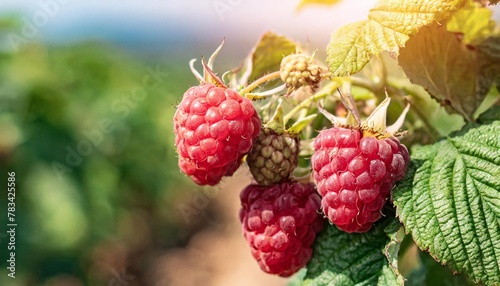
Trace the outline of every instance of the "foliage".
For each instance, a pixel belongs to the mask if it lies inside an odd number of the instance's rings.
[[[499,224],[500,210],[499,200],[500,196],[500,157],[498,156],[500,148],[500,120],[484,121],[480,119],[481,124],[468,124],[463,129],[432,145],[417,147],[413,150],[412,162],[405,179],[398,186],[393,195],[394,203],[407,232],[411,232],[414,239],[418,246],[429,251],[436,260],[444,262],[456,271],[468,273],[473,281],[484,281],[490,284],[500,283],[499,267],[500,263],[500,228]]]
[[[16,285],[41,285],[51,278],[63,275],[78,277],[87,285],[106,285],[112,275],[109,269],[103,269],[104,273],[86,273],[101,262],[96,250],[104,248],[108,259],[115,259],[123,253],[129,253],[130,264],[141,263],[135,253],[155,253],[157,247],[173,247],[184,243],[185,239],[200,227],[200,221],[187,225],[178,212],[177,204],[192,198],[181,191],[188,187],[178,170],[169,121],[175,110],[177,94],[182,94],[183,84],[188,86],[186,70],[173,60],[167,65],[160,62],[149,62],[132,57],[114,47],[96,43],[84,43],[65,47],[47,47],[35,44],[25,46],[16,53],[0,54],[0,174],[3,182],[8,171],[15,171],[17,175],[16,217],[18,222],[16,261]],[[150,69],[157,70],[168,73],[143,97],[131,96],[133,91],[144,84],[143,80]],[[4,268],[0,272],[0,285],[13,285]],[[112,130],[103,130],[102,122],[111,122]],[[2,262],[7,260],[7,251],[2,251]],[[1,223],[6,226],[6,216],[2,216]],[[155,239],[158,243],[148,244],[148,239]],[[6,204],[6,196],[2,196],[2,205]],[[116,244],[122,248],[117,253]],[[2,246],[5,238],[0,237]]]
[[[330,224],[316,239],[313,257],[307,266],[307,271],[292,280],[293,286],[303,280],[302,285],[417,285],[436,283],[443,285],[457,283],[495,285],[500,284],[500,160],[500,113],[497,90],[500,85],[500,39],[489,9],[482,4],[471,0],[456,1],[446,0],[404,1],[380,0],[370,12],[367,20],[345,25],[334,32],[327,48],[327,59],[324,65],[325,79],[319,90],[297,92],[286,100],[284,121],[288,125],[317,113],[321,105],[332,113],[343,115],[339,90],[350,91],[366,117],[387,93],[395,103],[389,108],[389,122],[393,122],[408,101],[411,107],[403,127],[409,132],[403,142],[411,148],[411,163],[405,178],[392,190],[391,200],[384,210],[385,218],[365,234],[346,234]],[[259,74],[272,74],[276,69],[266,64],[283,58],[271,53],[271,46],[285,49],[291,43],[273,34],[267,34],[259,41],[250,61]],[[310,170],[309,159],[313,151],[309,144],[319,130],[331,125],[320,115],[302,131],[301,175]],[[278,105],[272,98],[258,104],[264,112]],[[259,53],[273,58],[263,63],[259,60]],[[416,261],[414,266],[408,266],[408,259]],[[304,1],[299,8],[311,3],[316,1]],[[307,54],[297,43],[297,51]],[[420,251],[407,251],[412,245]],[[254,94],[265,93],[264,87]],[[463,274],[453,277],[452,272]]]
[[[314,251],[317,253],[309,263],[308,270],[303,285],[359,285],[357,284],[369,285],[373,284],[380,285],[393,285],[397,283],[398,278],[387,263],[387,259],[384,253],[386,247],[390,241],[390,238],[385,231],[394,232],[392,228],[396,219],[392,216],[385,219],[380,223],[375,226],[373,230],[367,233],[355,234],[346,233],[333,226],[329,226],[317,239]],[[397,231],[399,226],[394,230]]]
[[[380,0],[370,12],[367,20],[346,25],[335,31],[327,48],[329,69],[332,76],[348,76],[362,71],[370,77],[379,76],[371,66],[384,51],[397,60],[412,84],[383,70],[381,83],[367,83],[352,75],[350,83],[355,86],[359,81],[376,95],[380,87],[386,86],[390,96],[394,98],[409,92],[408,99],[412,103],[408,125],[421,120],[431,133],[440,123],[424,120],[434,112],[422,108],[423,92],[414,86],[420,85],[450,113],[458,113],[469,123],[453,133],[441,133],[442,138],[423,147],[414,135],[406,144],[415,146],[411,151],[411,164],[405,177],[391,193],[396,213],[408,235],[412,237],[418,247],[426,251],[437,261],[449,267],[452,271],[463,273],[468,277],[465,283],[500,284],[500,192],[500,163],[499,159],[500,117],[498,107],[491,107],[492,102],[498,102],[500,55],[499,35],[495,33],[495,22],[491,20],[491,11],[477,2],[469,1],[402,1]],[[314,255],[308,266],[303,285],[385,285],[403,285],[403,279],[395,280],[400,274],[397,266],[400,241],[394,241],[392,258],[380,256],[388,238],[378,227],[363,235],[348,235],[330,226],[317,241]],[[418,283],[418,273],[427,278],[434,264],[421,262],[414,270],[403,273],[409,280],[408,284]],[[456,282],[444,276],[435,281],[440,284]],[[421,251],[417,260],[428,261],[427,255]],[[377,247],[369,250],[372,241],[380,241]],[[478,118],[479,110],[489,110]],[[390,274],[383,269],[393,269]],[[410,133],[420,132],[414,129]]]
[[[333,34],[327,51],[329,67],[334,76],[342,76],[352,74],[361,70],[368,62],[372,56],[377,56],[383,51],[387,51],[397,55],[399,48],[404,46],[407,40],[422,27],[437,22],[439,22],[448,17],[456,10],[461,1],[417,0],[406,1],[388,0],[384,1],[379,1],[376,5],[370,12],[367,20],[347,25],[336,30]]]

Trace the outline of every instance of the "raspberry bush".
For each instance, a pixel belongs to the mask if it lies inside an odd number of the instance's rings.
[[[180,170],[196,183],[202,185],[215,185],[241,168],[248,168],[253,182],[241,190],[240,215],[243,236],[249,244],[249,251],[264,272],[286,277],[294,275],[292,285],[421,285],[500,285],[500,105],[500,33],[488,7],[497,1],[447,0],[400,1],[379,0],[364,21],[348,24],[334,31],[323,62],[317,51],[309,51],[290,39],[270,32],[264,34],[243,64],[219,77],[213,69],[220,46],[206,64],[202,59],[204,75],[195,72],[193,59],[190,66],[201,85],[187,89],[174,117],[176,141]],[[300,5],[301,10],[318,1],[303,0]],[[338,1],[320,1],[332,4]]]

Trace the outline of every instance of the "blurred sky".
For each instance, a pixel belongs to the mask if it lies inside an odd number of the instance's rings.
[[[321,6],[310,6],[297,13],[296,7],[301,0],[198,0],[113,0],[109,1],[85,0],[1,0],[0,5],[0,14],[20,13],[26,21],[36,22],[37,15],[50,12],[48,19],[38,18],[44,25],[37,25],[36,38],[51,43],[64,43],[92,39],[103,39],[144,54],[190,54],[194,57],[210,54],[225,36],[227,45],[223,51],[227,60],[242,59],[265,31],[270,30],[286,35],[302,43],[309,43],[309,50],[319,49],[319,56],[323,55],[331,34],[338,26],[366,18],[369,9],[375,4],[377,0],[361,0],[349,1],[345,0],[333,7]],[[500,6],[495,6],[495,19],[500,22]]]
[[[251,1],[247,0],[170,0],[166,1],[150,0],[91,1],[87,0],[43,0],[39,1],[17,0],[1,0],[0,9],[2,14],[19,13],[33,23],[37,14],[45,10],[54,11],[45,24],[41,26],[35,37],[44,41],[61,43],[77,41],[85,39],[103,39],[117,43],[129,48],[151,52],[172,51],[192,51],[196,53],[209,53],[216,47],[197,47],[202,43],[215,45],[226,37],[226,49],[235,51],[232,55],[240,58],[245,56],[252,46],[265,31],[270,30],[286,35],[302,43],[309,43],[310,48],[324,50],[332,31],[340,25],[365,18],[369,9],[377,1],[368,0],[344,1],[335,7],[314,6],[297,12],[296,7],[300,0]]]

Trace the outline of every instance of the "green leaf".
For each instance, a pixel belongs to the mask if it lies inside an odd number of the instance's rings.
[[[284,57],[292,53],[296,52],[297,45],[291,40],[284,36],[278,35],[272,32],[267,32],[261,38],[251,54],[252,70],[249,80],[252,81],[264,75],[272,72],[279,71],[281,62]]]
[[[301,285],[306,273],[306,269],[304,268],[302,268],[295,274],[290,278],[289,278],[287,283],[286,286],[299,286]]]
[[[469,121],[473,120],[473,115],[490,90],[492,86],[500,84],[500,37],[490,37],[485,39],[472,50],[458,40],[455,34],[447,31],[444,27],[435,24],[423,28],[406,43],[405,47],[400,50],[399,63],[411,81],[422,86],[442,105],[446,107],[449,112],[455,112],[461,115]]]
[[[491,10],[472,0],[468,0],[466,6],[462,9],[458,10],[449,20],[446,26],[448,31],[452,32],[461,33],[463,36],[463,42],[466,44],[476,45],[480,43],[485,39],[493,34],[495,27],[495,22],[491,20],[492,10]]]
[[[365,48],[364,40],[362,36],[363,30],[368,21],[362,21],[343,26],[336,30],[333,34],[327,49],[327,61],[329,65],[329,69],[333,76],[343,76],[355,73],[362,69],[370,60],[370,55]]]
[[[346,285],[398,285],[396,277],[390,267],[383,251],[390,240],[384,231],[384,226],[395,218],[387,218],[382,224],[376,225],[373,229],[366,233],[358,234],[350,234],[342,231],[332,225],[328,225],[316,239],[313,256],[307,267],[307,273],[304,281],[302,285],[306,286],[335,285],[339,286]]]
[[[299,4],[297,8],[297,10],[301,10],[302,9],[306,6],[310,6],[316,4],[330,6],[336,4],[337,4],[342,0],[302,0]]]
[[[285,124],[283,120],[283,112],[284,114],[282,103],[284,102],[280,99],[279,98],[278,103],[275,112],[264,126],[271,129],[276,132],[276,133],[281,134],[283,133],[285,128]]]
[[[426,252],[418,251],[416,259],[420,262],[420,266],[409,273],[407,277],[407,282],[404,286],[413,286],[436,285],[451,286],[456,285],[458,286],[477,285],[465,276],[460,274],[453,274],[447,267],[442,265],[437,262]]]
[[[477,53],[468,49],[456,39],[455,34],[447,31],[445,27],[435,24],[427,27],[421,28],[419,32],[407,42],[399,57],[399,62],[406,74],[413,83],[423,86],[429,93],[433,97],[450,111],[460,114],[469,121],[472,121],[472,116],[486,94],[476,94],[476,87]]]
[[[317,116],[317,114],[312,114],[308,116],[300,119],[293,124],[287,131],[288,133],[293,134],[299,134],[302,130],[308,126],[312,125],[311,124]]]
[[[455,0],[409,0],[405,1],[393,0],[380,0],[370,12],[367,20],[346,25],[340,28],[333,33],[327,49],[329,68],[333,76],[345,76],[358,72],[367,64],[372,56],[377,56],[384,51],[388,51],[394,55],[398,53],[400,47],[404,46],[410,35],[414,33],[423,26],[442,21],[451,15],[463,1]]]
[[[500,86],[500,35],[495,37],[490,37],[485,40],[479,45],[477,46],[478,58],[478,94],[487,94],[490,89],[492,85]]]
[[[495,107],[491,108],[483,113],[478,119],[478,123],[484,124],[488,124],[500,119],[500,107],[496,106],[498,107]]]
[[[474,281],[491,285],[500,284],[500,118],[490,122],[492,113],[488,112],[489,123],[484,125],[470,124],[460,131],[432,145],[414,148],[412,154],[412,159],[407,174],[394,190],[393,199],[398,215],[406,230],[411,233],[417,245],[423,250],[428,251],[438,261],[456,271],[465,273]]]
[[[385,228],[385,232],[389,235],[390,240],[386,246],[385,245],[384,253],[387,259],[390,268],[396,278],[398,285],[404,285],[405,280],[399,271],[398,264],[398,258],[401,245],[402,241],[404,237],[404,233],[398,231],[401,229],[402,230],[401,224],[397,220],[393,220],[392,224]],[[391,227],[393,229],[387,229]]]

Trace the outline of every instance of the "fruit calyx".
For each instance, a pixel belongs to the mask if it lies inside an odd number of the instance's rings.
[[[397,132],[402,127],[407,113],[410,107],[409,103],[394,124],[387,126],[386,120],[388,107],[390,103],[390,99],[386,92],[386,97],[364,121],[361,121],[359,113],[354,100],[350,93],[342,93],[339,89],[340,98],[342,103],[348,111],[347,119],[340,118],[333,115],[324,110],[321,105],[318,106],[321,113],[322,113],[337,127],[353,129],[358,130],[362,133],[362,137],[373,137],[380,139],[403,136],[406,132]]]
[[[202,55],[203,75],[202,75],[194,68],[194,64],[196,61],[196,59],[191,59],[189,63],[191,71],[198,80],[202,83],[211,83],[217,87],[228,88],[223,82],[213,71],[213,65],[216,57],[224,45],[224,40],[222,42],[210,57],[207,64]]]
[[[280,134],[286,133],[292,136],[298,136],[302,130],[306,127],[316,118],[317,114],[313,114],[305,117],[300,118],[296,121],[288,128],[286,128],[286,123],[284,119],[285,117],[283,116],[284,112],[282,104],[283,104],[283,100],[279,98],[277,107],[275,112],[270,119],[262,126],[266,128],[272,129],[275,133]]]

